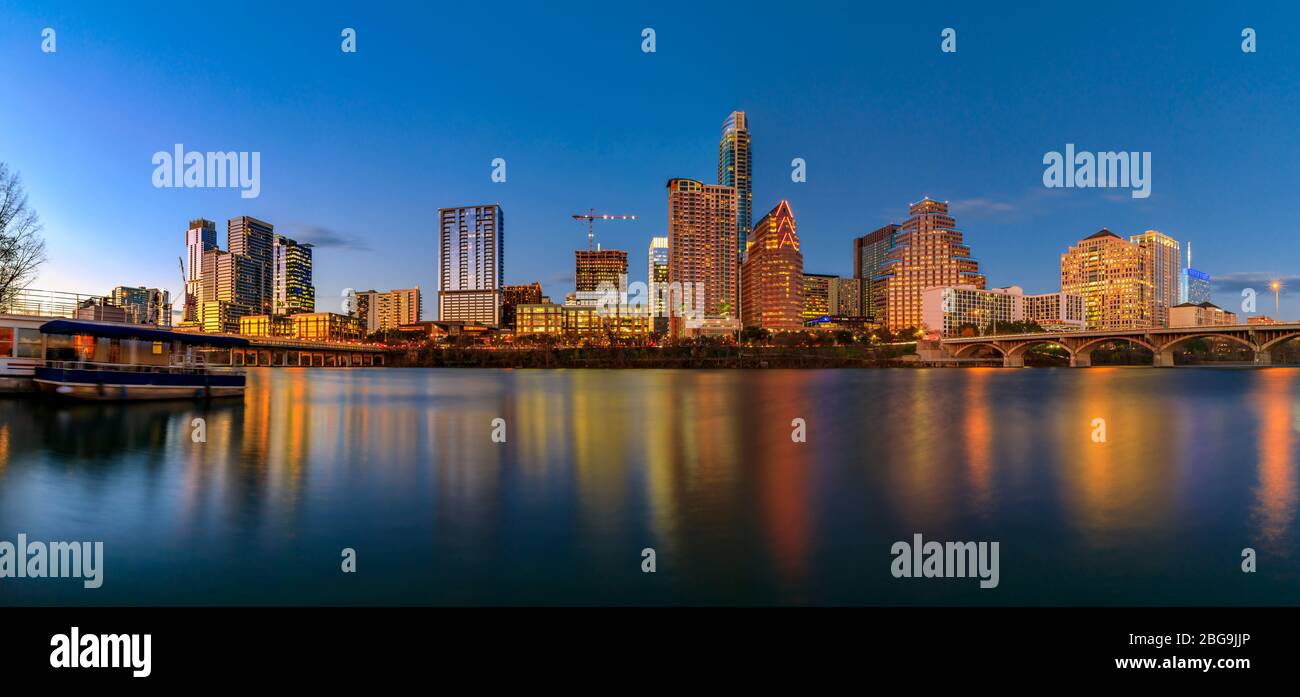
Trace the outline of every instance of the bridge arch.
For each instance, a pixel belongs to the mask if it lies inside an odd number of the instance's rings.
[[[1162,351],[1170,351],[1179,345],[1197,338],[1203,338],[1226,339],[1234,341],[1253,351],[1258,350],[1257,346],[1248,340],[1232,334],[1224,333],[1203,332],[1177,338],[1167,343],[1163,344]]]
[[[1258,347],[1258,350],[1263,351],[1267,351],[1276,346],[1293,339],[1300,338],[1300,332],[1294,332],[1282,335],[1276,338],[1266,342]]]
[[[1030,340],[1019,343],[1006,352],[1006,356],[1022,356],[1027,353],[1029,349],[1033,347],[1046,345],[1053,346],[1058,346],[1065,350],[1072,357],[1074,352],[1061,338],[1057,337],[1049,338]]]
[[[999,355],[1005,358],[1007,351],[997,344],[993,342],[975,342],[962,344],[954,350],[953,354],[954,358],[963,358],[969,356],[977,347],[986,347],[991,348],[997,351]]]
[[[1146,340],[1131,336],[1110,336],[1091,338],[1073,349],[1072,354],[1089,354],[1098,346],[1105,343],[1119,341],[1125,341],[1139,345],[1153,352],[1153,354],[1157,354],[1161,351]]]

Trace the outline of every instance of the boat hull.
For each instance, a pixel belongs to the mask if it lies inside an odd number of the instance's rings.
[[[34,378],[35,385],[39,392],[67,398],[87,400],[112,400],[204,399],[242,396],[245,389],[245,376],[240,374],[176,373],[37,368]]]

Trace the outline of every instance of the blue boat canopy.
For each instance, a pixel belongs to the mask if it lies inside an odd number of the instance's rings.
[[[149,341],[179,341],[186,344],[220,347],[246,347],[250,345],[249,340],[240,337],[195,333],[175,332],[138,325],[131,325],[60,319],[48,322],[41,326],[40,331],[44,334],[70,335],[77,334],[118,338],[128,338]]]

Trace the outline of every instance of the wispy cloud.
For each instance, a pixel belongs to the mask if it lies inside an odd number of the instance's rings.
[[[287,227],[291,232],[291,236],[297,241],[303,243],[309,243],[321,248],[330,248],[347,249],[361,251],[369,251],[370,247],[365,241],[354,235],[319,225],[290,223]]]
[[[1252,288],[1261,294],[1269,292],[1270,283],[1275,280],[1280,281],[1283,287],[1282,291],[1285,295],[1288,288],[1300,290],[1300,276],[1294,275],[1286,275],[1273,272],[1236,272],[1211,277],[1212,291],[1224,293],[1239,293],[1246,288]]]

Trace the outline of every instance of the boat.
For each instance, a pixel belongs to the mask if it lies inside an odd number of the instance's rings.
[[[0,394],[25,393],[34,390],[33,379],[34,372],[43,357],[43,343],[40,328],[50,318],[34,318],[29,316],[0,313]]]
[[[151,326],[77,320],[58,319],[40,325],[44,346],[44,359],[34,370],[33,381],[37,390],[43,393],[75,399],[96,400],[203,399],[243,396],[246,378],[243,370],[219,365],[228,364],[229,349],[248,347],[249,341],[241,337],[169,331]]]

